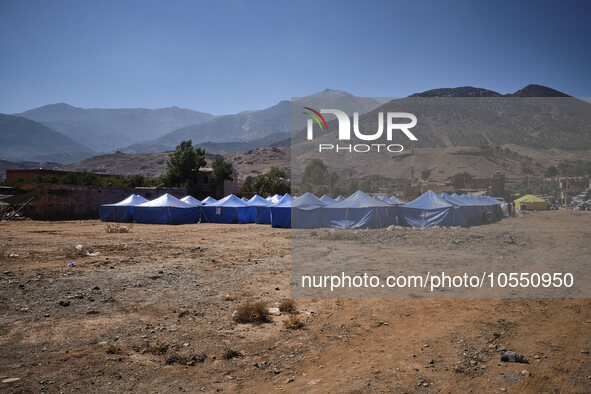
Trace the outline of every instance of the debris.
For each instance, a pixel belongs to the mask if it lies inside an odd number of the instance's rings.
[[[512,236],[510,235],[505,235],[504,240],[505,243],[510,244],[515,244],[515,242]]]
[[[70,301],[66,300],[62,300],[58,303],[63,307],[67,307],[70,306]]]
[[[9,257],[19,257],[19,254],[13,253],[11,253],[10,252]]]
[[[81,244],[79,244],[75,246],[75,249],[79,251],[82,251],[83,247]]]
[[[529,376],[531,375],[529,371],[526,369],[525,369],[521,371],[521,374],[525,376]]]
[[[505,351],[500,354],[500,360],[504,362],[524,363],[528,364],[529,362],[524,356],[513,351]]]
[[[70,268],[75,267],[76,264],[73,262],[71,262],[67,264],[68,265],[66,266]]]
[[[2,383],[7,383],[5,384],[12,383],[22,380],[19,378],[6,378],[8,379],[4,379],[3,378]]]
[[[277,316],[280,316],[281,314],[281,312],[279,308],[275,307],[270,307],[272,308],[268,308],[269,314]]]

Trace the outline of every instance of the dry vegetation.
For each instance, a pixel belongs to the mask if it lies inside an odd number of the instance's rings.
[[[292,299],[284,299],[280,302],[279,306],[279,310],[282,312],[287,313],[295,313],[297,310],[295,301]]]
[[[107,223],[105,227],[105,232],[108,233],[130,233],[132,228],[132,224],[126,225],[124,225],[116,223]]]
[[[295,330],[303,328],[306,324],[304,322],[300,320],[299,316],[296,314],[289,314],[288,319],[284,321],[284,324],[287,329],[293,329]]]
[[[264,301],[246,301],[237,308],[234,315],[234,320],[238,323],[246,323],[259,324],[268,322],[270,314],[268,308],[268,303]]]

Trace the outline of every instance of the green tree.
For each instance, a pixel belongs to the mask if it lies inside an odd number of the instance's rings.
[[[241,192],[248,193],[255,193],[261,195],[269,195],[291,193],[291,188],[284,170],[277,167],[272,167],[267,173],[255,176],[248,176],[243,184],[241,188]]]
[[[428,180],[432,171],[431,169],[426,169],[421,172],[421,178],[426,181]]]
[[[359,185],[358,181],[354,179],[347,185],[345,193],[348,196],[354,193],[358,190],[359,190]]]
[[[170,154],[167,164],[167,170],[163,180],[167,186],[180,187],[185,187],[190,194],[195,193],[195,187],[198,183],[198,179],[199,169],[206,165],[205,152],[202,148],[193,147],[191,139],[187,141],[182,141],[176,148],[174,152]]]
[[[209,179],[212,190],[213,191],[217,190],[218,186],[224,183],[224,181],[229,179],[234,171],[232,163],[224,160],[221,156],[212,163],[212,173]]]
[[[554,177],[558,175],[558,170],[554,165],[550,165],[545,172],[545,177]]]
[[[338,181],[338,175],[334,172],[329,170],[326,164],[320,159],[312,159],[305,168],[302,179],[302,186],[303,192],[309,191],[315,194],[319,195],[328,193],[331,194]]]

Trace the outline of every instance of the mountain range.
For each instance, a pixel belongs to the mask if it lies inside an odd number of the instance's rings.
[[[175,107],[156,109],[135,108],[129,109],[85,109],[61,103],[36,108],[16,115],[38,122],[84,145],[97,152],[106,152],[135,143],[159,137],[174,129],[206,122],[216,117],[208,113]]]
[[[152,153],[172,150],[182,139],[188,139],[212,153],[241,152],[266,146],[287,147],[293,141],[290,131],[293,103],[282,101],[263,110],[245,111],[231,115],[215,116],[208,113],[174,107],[158,109],[85,109],[61,103],[48,105],[13,115],[3,115],[0,119],[0,158],[42,161],[57,161],[68,164],[96,155],[118,151],[125,153]],[[434,101],[429,104],[429,110],[415,130],[422,134],[417,147],[438,147],[479,146],[486,143],[501,145],[509,143],[529,147],[544,147],[551,143],[561,143],[564,149],[582,150],[591,147],[591,137],[589,133],[543,131],[542,139],[535,125],[500,123],[495,130],[488,129],[481,121],[491,114],[491,108],[474,106],[468,117],[471,121],[460,127],[451,123],[435,130],[435,122],[449,118],[450,106]],[[369,130],[376,126],[376,112],[400,110],[426,110],[424,97],[457,98],[535,97],[569,97],[564,93],[539,85],[529,85],[515,92],[504,95],[491,90],[473,87],[444,88],[430,90],[387,102],[383,104],[373,99],[359,98],[341,90],[327,89],[304,98],[305,100],[316,99],[327,105],[346,102],[347,108],[338,107],[348,113],[355,111],[361,114],[360,125]],[[589,104],[570,97],[571,102],[578,108]],[[496,112],[505,111],[516,115],[517,108],[496,108]],[[299,120],[306,116],[294,110],[294,119]],[[579,124],[572,123],[573,129],[582,130]],[[542,110],[545,122],[552,121]]]
[[[23,161],[24,160],[47,161],[53,161],[64,162],[63,158],[69,161],[74,161],[81,160],[94,153],[91,149],[52,129],[42,124],[23,117],[0,114],[0,158]]]

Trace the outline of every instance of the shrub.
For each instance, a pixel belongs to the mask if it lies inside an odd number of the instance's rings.
[[[174,351],[169,351],[165,361],[168,365],[176,363],[183,365],[193,365],[196,363],[200,363],[204,362],[207,356],[203,353],[195,353],[193,352],[181,353]]]
[[[112,224],[106,224],[106,230],[105,228],[106,233],[130,233],[131,231],[131,227],[125,226],[126,225]]]
[[[295,302],[291,299],[284,299],[280,302],[279,306],[279,310],[282,312],[288,313],[292,313],[296,312],[296,306]]]
[[[234,316],[234,320],[238,323],[250,323],[257,324],[264,323],[269,321],[269,313],[266,301],[248,301],[239,306]]]
[[[222,357],[223,359],[228,360],[233,359],[231,358],[241,357],[242,355],[240,352],[229,348],[225,349],[223,354]]]
[[[295,330],[303,328],[306,325],[299,319],[298,315],[294,314],[290,314],[287,320],[284,321],[285,328],[289,329],[293,329]]]

